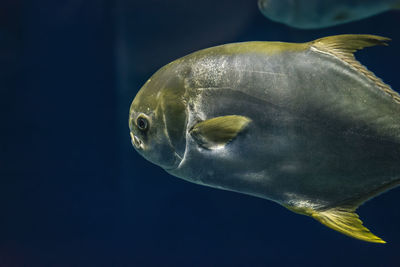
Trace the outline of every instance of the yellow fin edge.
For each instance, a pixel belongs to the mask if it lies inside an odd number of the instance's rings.
[[[284,206],[292,211],[300,214],[307,215],[313,218],[328,227],[341,233],[354,238],[368,242],[377,243],[386,243],[385,241],[373,234],[370,230],[365,227],[359,217],[354,211],[353,209],[338,207],[332,208],[325,210],[321,211],[317,211],[309,208],[302,208],[290,206]]]
[[[343,35],[329,36],[309,42],[310,46],[319,51],[330,54],[345,62],[369,79],[372,82],[381,90],[390,96],[395,102],[400,104],[400,94],[392,89],[389,85],[385,84],[380,78],[376,77],[374,73],[370,71],[364,66],[356,60],[353,53],[364,48],[379,45],[387,46],[387,42],[391,40],[390,38],[380,36],[363,34],[345,34]]]

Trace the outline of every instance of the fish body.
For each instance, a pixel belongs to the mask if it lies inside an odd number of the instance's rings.
[[[384,242],[363,226],[354,209],[370,198],[400,183],[400,96],[354,59],[352,52],[363,47],[385,43],[386,38],[368,35],[344,35],[324,38],[307,43],[253,42],[229,44],[199,51],[172,62],[155,73],[139,92],[132,104],[130,112],[130,126],[133,145],[145,158],[162,167],[170,174],[195,183],[247,194],[271,200],[299,213],[311,216],[327,226],[353,237],[372,242]],[[138,130],[138,120],[141,116],[147,120],[150,126],[145,132]]]
[[[259,0],[258,3],[259,8],[263,15],[274,21],[286,24],[286,25],[297,28],[310,29],[315,29],[333,26],[370,17],[393,9],[398,9],[400,6],[400,0],[382,0],[378,1],[374,0],[326,0],[322,1],[318,0],[263,0]]]

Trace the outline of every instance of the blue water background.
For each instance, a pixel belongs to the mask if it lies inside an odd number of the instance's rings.
[[[400,88],[400,11],[392,11],[361,21],[321,30],[298,30],[267,20],[257,9],[256,1],[244,0],[163,1],[159,0],[135,1],[81,0],[5,1],[0,6],[0,266],[316,266],[400,266],[400,187],[362,205],[358,212],[368,228],[388,242],[384,245],[367,243],[346,237],[304,216],[297,215],[271,202],[253,197],[192,184],[171,176],[137,154],[131,146],[128,125],[128,112],[131,101],[144,82],[159,68],[177,58],[199,49],[226,43],[255,40],[272,40],[302,42],[329,35],[348,33],[363,33],[383,35],[393,39],[389,47],[373,47],[357,53],[357,58],[378,76],[395,89]]]

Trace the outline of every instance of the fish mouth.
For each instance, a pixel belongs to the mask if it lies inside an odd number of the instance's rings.
[[[131,141],[132,145],[137,149],[138,149],[142,150],[143,148],[143,144],[141,140],[135,135],[131,132],[130,131]]]
[[[152,159],[147,157],[145,151],[145,144],[135,135],[131,132],[130,133],[131,141],[132,145],[143,157],[166,170],[167,171],[172,171],[178,168],[180,164],[182,161],[182,156],[180,156],[174,148],[173,146],[169,146],[171,150],[173,159],[171,160],[172,164],[163,164],[159,162],[161,161],[155,161]]]

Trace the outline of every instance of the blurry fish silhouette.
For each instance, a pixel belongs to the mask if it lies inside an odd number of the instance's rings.
[[[358,20],[366,18],[387,11],[400,8],[400,0],[259,0],[258,5],[261,12],[268,18],[274,21],[282,23],[295,28],[312,29],[323,28]]]
[[[325,225],[346,235],[370,242],[384,243],[384,241],[370,232],[362,223],[355,211],[365,201],[400,184],[400,96],[354,58],[353,52],[368,46],[385,45],[388,38],[370,35],[340,35],[328,37],[305,43],[259,42],[234,43],[201,50],[174,61],[160,69],[148,80],[135,97],[130,108],[129,123],[132,144],[143,157],[166,170],[170,174],[198,184],[239,192],[271,200],[295,212],[310,216]]]

